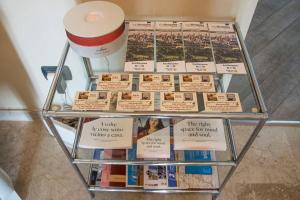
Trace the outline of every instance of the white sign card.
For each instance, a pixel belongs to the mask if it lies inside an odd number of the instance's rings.
[[[80,140],[79,145],[83,148],[88,148],[92,149],[96,148],[107,149],[124,149],[131,148],[132,144],[133,118],[100,118],[84,123]]]
[[[242,108],[238,93],[203,93],[204,104],[205,110],[203,111],[210,112],[242,112]]]
[[[195,92],[161,92],[160,95],[160,110],[163,111],[167,111],[186,112],[197,112],[198,110],[197,96]]]
[[[174,150],[207,150],[226,151],[226,142],[225,138],[223,120],[219,119],[184,119],[186,120],[177,121],[174,126]]]
[[[72,107],[73,110],[109,110],[110,106],[110,104],[111,92],[100,91],[79,91],[81,92],[77,92],[76,95],[74,103]]]
[[[215,88],[213,75],[209,75],[201,74],[203,75],[189,74],[181,74],[180,73],[179,78],[180,91],[185,91],[204,92],[215,92]]]
[[[138,111],[154,111],[154,92],[138,92],[128,91],[124,91],[122,92],[118,92],[117,111],[129,112]]]
[[[140,74],[139,81],[139,91],[173,91],[175,90],[174,81],[174,75],[172,74]]]

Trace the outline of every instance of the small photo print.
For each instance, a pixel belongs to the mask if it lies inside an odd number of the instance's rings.
[[[132,96],[131,92],[122,92],[121,99],[124,100],[131,100]]]
[[[166,167],[164,166],[149,166],[147,171],[146,172],[146,173],[148,180],[158,180],[165,179],[167,178]]]
[[[78,99],[88,99],[89,95],[89,92],[79,92]]]
[[[170,75],[162,75],[162,82],[170,82]]]
[[[184,93],[184,100],[187,101],[192,101],[193,99],[193,94],[191,93]]]
[[[211,93],[207,94],[207,97],[208,101],[217,101],[218,99],[216,94],[214,93]]]
[[[107,92],[99,92],[98,99],[100,100],[107,99]]]
[[[102,77],[102,81],[111,81],[111,74],[103,74]]]
[[[227,100],[228,101],[236,101],[236,98],[234,94],[226,94]]]
[[[121,74],[121,81],[129,81],[129,75],[127,74]]]
[[[149,92],[143,92],[142,95],[142,100],[150,100],[150,98],[151,96]]]
[[[207,75],[203,75],[202,78],[202,82],[210,82],[210,77]]]
[[[174,93],[164,93],[164,100],[170,100],[174,101]]]
[[[143,75],[143,81],[147,82],[151,82],[153,80],[153,76],[151,75]]]
[[[183,75],[183,82],[192,82],[192,75]]]

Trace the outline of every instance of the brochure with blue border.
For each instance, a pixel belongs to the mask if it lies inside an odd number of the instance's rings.
[[[168,178],[167,176],[168,183],[168,187],[172,188],[176,188],[177,187],[176,170],[176,165],[168,165],[167,168],[167,172]],[[175,160],[175,155],[174,146],[172,143],[170,146],[170,160]]]
[[[127,168],[127,186],[138,186],[138,176],[137,178],[138,172],[138,166],[136,165],[128,165]],[[132,147],[132,149],[128,149],[127,152],[127,159],[130,160],[136,160],[136,154],[137,144],[133,144]]]
[[[212,160],[210,151],[199,151],[189,150],[185,150],[184,153],[184,157],[185,161],[210,161]],[[210,166],[186,166],[185,169],[185,174],[200,174],[211,175],[212,173],[212,167]]]

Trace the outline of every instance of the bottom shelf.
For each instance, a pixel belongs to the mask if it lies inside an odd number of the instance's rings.
[[[88,178],[88,190],[96,192],[105,191],[134,192],[166,193],[194,193],[219,194],[219,176],[217,166],[156,166],[110,165],[95,165],[95,164],[90,167]],[[203,168],[207,167],[211,169],[211,174],[202,174],[196,173],[198,167]],[[136,175],[131,173],[130,171],[131,167],[135,168]],[[112,171],[107,174],[107,167]],[[184,167],[193,167],[188,170]]]

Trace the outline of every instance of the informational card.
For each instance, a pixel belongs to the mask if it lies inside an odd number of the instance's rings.
[[[203,22],[182,22],[183,37],[185,54],[186,70],[188,72],[194,72],[211,73],[216,71],[213,56],[211,44],[208,29],[207,23]]]
[[[99,91],[79,91],[81,92],[77,92],[76,95],[74,103],[72,107],[72,110],[109,110],[110,106],[110,104],[111,92]]]
[[[203,111],[210,112],[242,112],[242,108],[238,93],[203,93],[203,95],[205,110]]]
[[[140,21],[133,21],[129,23],[128,40],[127,45],[127,49],[125,67],[124,71],[131,72],[154,72],[154,22]]]
[[[174,130],[174,150],[207,150],[226,151],[227,146],[226,145],[224,130],[223,120],[219,119],[186,119],[182,120],[175,121]]]
[[[132,74],[122,73],[100,73],[98,77],[97,86],[96,90],[112,91],[116,91],[127,90],[129,91],[132,90]]]
[[[198,110],[197,96],[195,92],[161,92],[160,95],[160,110],[162,111],[166,111],[185,112],[197,112]]]
[[[137,158],[147,158],[151,159],[158,158],[166,158],[164,159],[170,158],[170,130],[169,119],[149,118],[144,118],[146,119],[141,119],[140,123],[143,125],[138,128],[137,139]]]
[[[127,112],[140,111],[154,111],[154,93],[152,92],[138,92],[128,91],[124,91],[122,92],[118,92],[117,111]]]
[[[215,88],[213,75],[197,74],[180,74],[179,77],[179,81],[180,91],[185,91],[204,92],[215,92]]]
[[[186,70],[185,68],[184,53],[182,36],[181,27],[181,23],[177,22],[157,22],[156,25],[156,64],[157,72],[164,72],[168,73],[179,72],[185,72]]]
[[[99,118],[84,123],[83,126],[79,144],[83,148],[89,148],[93,149],[97,148],[104,149],[124,149],[131,148],[132,144],[133,120],[133,118]]]
[[[175,91],[174,79],[174,75],[172,74],[140,74],[139,81],[139,91]]]

